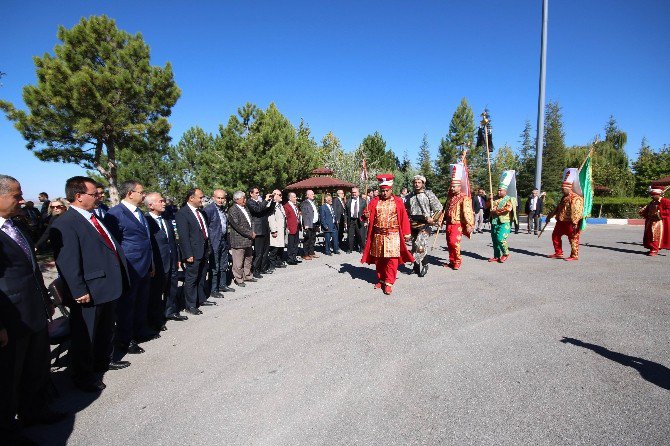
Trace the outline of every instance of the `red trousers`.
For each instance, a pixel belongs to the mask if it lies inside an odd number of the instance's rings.
[[[579,243],[580,233],[578,229],[574,231],[572,222],[558,221],[552,233],[552,240],[556,255],[562,256],[563,254],[561,237],[565,235],[568,239],[571,249],[571,253],[570,257],[577,259],[579,255]]]
[[[384,283],[390,285],[394,284],[397,276],[397,272],[399,264],[399,257],[388,258],[380,257],[375,257],[374,264],[375,262],[377,277],[379,282]]]
[[[457,223],[453,224],[448,224],[446,227],[446,235],[447,243],[449,254],[449,260],[451,264],[457,267],[460,267],[462,260],[461,251],[462,227],[461,223]]]

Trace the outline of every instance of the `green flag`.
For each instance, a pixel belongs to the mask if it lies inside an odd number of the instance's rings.
[[[583,218],[581,222],[580,231],[586,230],[586,218],[591,216],[593,201],[593,184],[592,175],[591,154],[590,152],[587,158],[579,172],[579,181],[583,196],[584,202],[583,215],[582,213]]]

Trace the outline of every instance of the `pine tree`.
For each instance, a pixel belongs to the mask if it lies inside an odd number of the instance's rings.
[[[531,135],[532,129],[530,121],[526,119],[524,129],[520,135],[519,160],[519,171],[517,177],[517,185],[520,196],[528,196],[535,187],[536,153],[536,148],[534,144],[534,140]]]
[[[471,151],[468,156],[468,161],[470,169],[470,177],[473,184],[478,184],[481,168],[481,154],[484,154],[484,167],[486,170],[486,155],[484,151],[474,147],[474,139],[475,129],[474,116],[471,108],[468,103],[466,98],[462,98],[452,117],[449,127],[449,131],[447,135],[441,139],[438,151],[438,156],[435,164],[438,180],[432,187],[440,192],[447,191],[449,180],[449,165],[459,160],[463,149],[467,143],[471,143]]]
[[[426,178],[426,187],[432,189],[434,192],[437,185],[435,172],[433,166],[427,134],[424,133],[419,150],[417,161],[418,169],[418,173]]]
[[[542,186],[544,190],[551,191],[560,191],[562,180],[562,174],[565,167],[566,156],[565,137],[563,126],[561,108],[558,102],[549,102],[545,108],[545,125],[542,166]]]
[[[34,58],[38,84],[23,87],[23,98],[28,108],[28,113],[18,110],[10,102],[0,101],[0,106],[27,142],[27,148],[43,161],[55,161],[77,164],[85,168],[97,170],[109,184],[110,199],[114,203],[118,202],[117,186],[117,163],[120,150],[131,150],[138,153],[152,150],[169,142],[169,125],[167,118],[181,93],[174,81],[170,63],[160,67],[150,65],[150,50],[140,34],[132,35],[117,28],[114,20],[103,15],[84,18],[70,30],[60,26],[56,35],[62,43],[55,47],[55,55],[48,54]]]

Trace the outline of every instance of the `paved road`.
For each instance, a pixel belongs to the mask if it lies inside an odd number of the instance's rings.
[[[483,260],[492,254],[488,232],[463,242],[465,257],[462,269],[456,272],[438,266],[448,256],[441,245],[436,248],[429,275],[421,279],[404,269],[390,298],[372,288],[373,269],[360,265],[358,255],[325,256],[267,277],[183,323],[171,323],[162,338],[145,344],[146,354],[131,356],[132,367],[106,374],[107,388],[95,401],[73,390],[63,374],[56,376],[62,392],[61,406],[80,410],[73,419],[58,426],[33,430],[30,434],[51,444],[109,445],[369,445],[446,444],[547,445],[670,444],[670,257],[645,257],[639,227],[592,226],[583,234],[580,261],[571,263],[543,258],[551,249],[549,233],[538,239],[527,234],[511,235],[511,258],[506,264],[490,264]]]

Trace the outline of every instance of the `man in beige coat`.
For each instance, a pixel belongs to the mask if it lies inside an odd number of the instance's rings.
[[[280,190],[274,189],[272,198],[277,204],[275,207],[274,213],[268,216],[268,220],[270,231],[270,238],[269,261],[271,267],[280,268],[285,268],[286,264],[283,260],[283,255],[285,244],[286,215],[284,208],[281,204],[282,198],[282,194]]]

